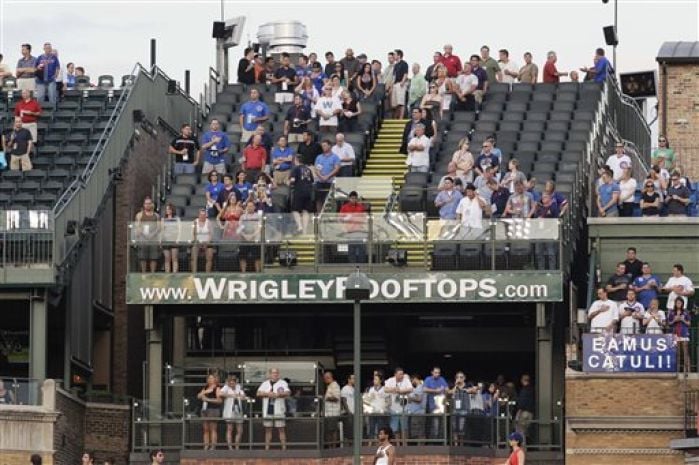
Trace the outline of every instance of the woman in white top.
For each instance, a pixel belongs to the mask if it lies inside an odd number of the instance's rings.
[[[365,404],[368,404],[367,412],[369,415],[369,427],[368,436],[370,437],[378,434],[380,428],[384,427],[386,424],[386,417],[383,415],[386,413],[388,402],[388,397],[384,389],[383,382],[383,378],[380,374],[375,374],[373,380],[373,384],[367,391],[364,398]]]
[[[659,309],[659,303],[658,299],[652,299],[649,307],[644,315],[643,324],[644,325],[646,334],[662,334],[666,325],[666,316],[664,311]]]
[[[333,75],[330,81],[332,92],[332,97],[341,102],[342,96],[341,98],[342,93],[346,88],[342,87],[340,77],[337,75]]]
[[[219,392],[219,396],[224,399],[223,410],[223,417],[227,424],[226,435],[228,447],[231,451],[234,444],[236,451],[239,447],[243,432],[244,410],[244,403],[247,398],[235,375],[229,375],[225,386]],[[233,432],[234,426],[236,431],[235,440],[233,443]]]
[[[622,176],[619,182],[620,191],[619,200],[619,217],[632,217],[634,208],[635,198],[635,192],[637,187],[637,183],[635,179],[631,177],[631,168],[624,168],[623,171]]]
[[[395,448],[390,441],[392,438],[392,431],[390,427],[381,427],[378,432],[378,437],[379,445],[374,460],[373,465],[395,465],[396,461]]]
[[[214,223],[209,220],[207,216],[207,212],[205,208],[200,208],[198,217],[193,221],[193,234],[195,242],[192,247],[191,254],[191,271],[196,274],[199,254],[200,250],[204,248],[206,261],[205,269],[207,273],[211,273],[213,266],[214,248],[211,243],[213,236]]]
[[[474,158],[472,154],[469,150],[469,139],[466,136],[459,141],[457,150],[453,154],[451,161],[456,164],[456,175],[464,181],[468,183],[473,181],[473,174]]]
[[[178,249],[177,245],[180,240],[180,220],[176,213],[174,205],[168,202],[165,207],[164,213],[161,219],[161,240],[163,244],[164,268],[166,273],[178,273],[179,266],[178,257]]]
[[[442,98],[442,105],[441,109],[442,111],[441,115],[450,110],[451,106],[453,91],[453,82],[449,77],[448,79],[446,68],[443,66],[437,69],[437,77],[434,82],[437,85],[438,93]]]

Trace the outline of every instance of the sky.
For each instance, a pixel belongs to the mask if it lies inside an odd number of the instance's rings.
[[[242,45],[230,50],[230,62],[234,68],[248,40],[255,42],[259,25],[272,21],[297,20],[305,24],[309,38],[306,52],[316,51],[321,57],[328,49],[341,56],[347,47],[385,61],[387,51],[401,47],[407,61],[429,65],[434,50],[440,50],[445,43],[453,43],[455,53],[463,58],[478,51],[481,45],[488,44],[493,52],[506,47],[515,62],[521,65],[523,52],[530,51],[541,68],[548,50],[555,50],[559,58],[558,69],[564,71],[591,64],[594,48],[604,45],[603,26],[613,24],[614,0],[606,4],[599,0],[498,0],[384,1],[372,0],[334,1],[300,0],[289,2],[258,0],[254,2],[225,0],[224,5],[225,17],[246,16]],[[0,0],[0,51],[11,66],[15,65],[23,42],[32,43],[37,51],[48,40],[59,50],[59,56],[64,64],[71,61],[85,68],[94,81],[99,74],[128,75],[136,62],[149,63],[150,38],[157,39],[157,63],[172,78],[182,82],[185,68],[191,70],[193,96],[198,99],[210,66],[215,64],[215,41],[211,37],[212,22],[221,18],[221,0]],[[622,72],[656,69],[655,56],[664,41],[698,41],[699,0],[618,0],[618,30],[619,40],[617,69]],[[606,48],[611,60],[611,47]]]

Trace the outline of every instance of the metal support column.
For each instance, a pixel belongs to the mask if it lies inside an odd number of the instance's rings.
[[[173,316],[172,357],[172,365],[175,367],[183,367],[186,355],[187,347],[187,337],[186,318],[183,316]],[[183,387],[179,386],[176,387],[170,386],[165,387],[171,390],[171,404],[173,408],[182,407],[184,395]]]
[[[354,300],[353,322],[354,330],[353,363],[355,380],[354,395],[353,441],[353,465],[361,465],[361,456],[363,417],[362,384],[361,371],[361,304],[359,300]]]
[[[146,399],[148,412],[148,419],[153,420],[162,416],[162,389],[163,367],[162,338],[162,332],[161,323],[155,318],[153,305],[146,305],[144,308],[144,316],[146,335],[146,351],[148,386],[148,399]],[[157,425],[150,429],[149,437],[153,444],[160,444],[160,429]]]
[[[40,385],[46,378],[47,354],[47,308],[46,291],[42,289],[34,292],[30,299],[30,345],[30,361],[29,372],[30,378],[36,379]]]
[[[552,425],[548,423],[553,417],[553,383],[552,379],[553,367],[551,304],[537,303],[536,308],[536,375],[535,379],[536,399],[536,418],[543,423],[538,425],[539,431],[539,444],[550,444],[553,438],[553,432]]]

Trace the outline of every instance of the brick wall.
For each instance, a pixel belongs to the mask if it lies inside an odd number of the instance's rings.
[[[691,179],[699,178],[699,64],[674,65],[667,65],[667,79],[666,134],[679,157],[679,161]],[[659,97],[659,111],[660,131],[662,131],[663,112],[663,86],[665,79],[661,66],[658,73],[659,77],[658,93]],[[679,121],[686,120],[686,124]]]
[[[54,462],[57,465],[70,465],[79,464],[84,442],[86,409],[84,403],[76,398],[60,390],[57,390],[56,397],[56,410],[59,414],[54,430],[54,447],[55,451]]]

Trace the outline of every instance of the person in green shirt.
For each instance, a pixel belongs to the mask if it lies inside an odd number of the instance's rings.
[[[665,161],[665,168],[671,173],[675,165],[675,154],[674,150],[670,148],[668,139],[664,136],[660,135],[658,141],[658,147],[653,152],[651,157],[651,161],[653,165],[658,164],[658,160],[661,156]]]
[[[498,62],[489,55],[490,50],[488,46],[486,44],[480,48],[481,60],[481,65],[485,70],[487,75],[489,86],[497,82],[500,82],[502,77],[501,71]]]
[[[420,72],[420,65],[417,63],[413,63],[412,68],[413,75],[410,81],[409,93],[408,100],[409,100],[408,104],[411,108],[419,106],[423,96],[427,93],[427,82],[424,76]]]

